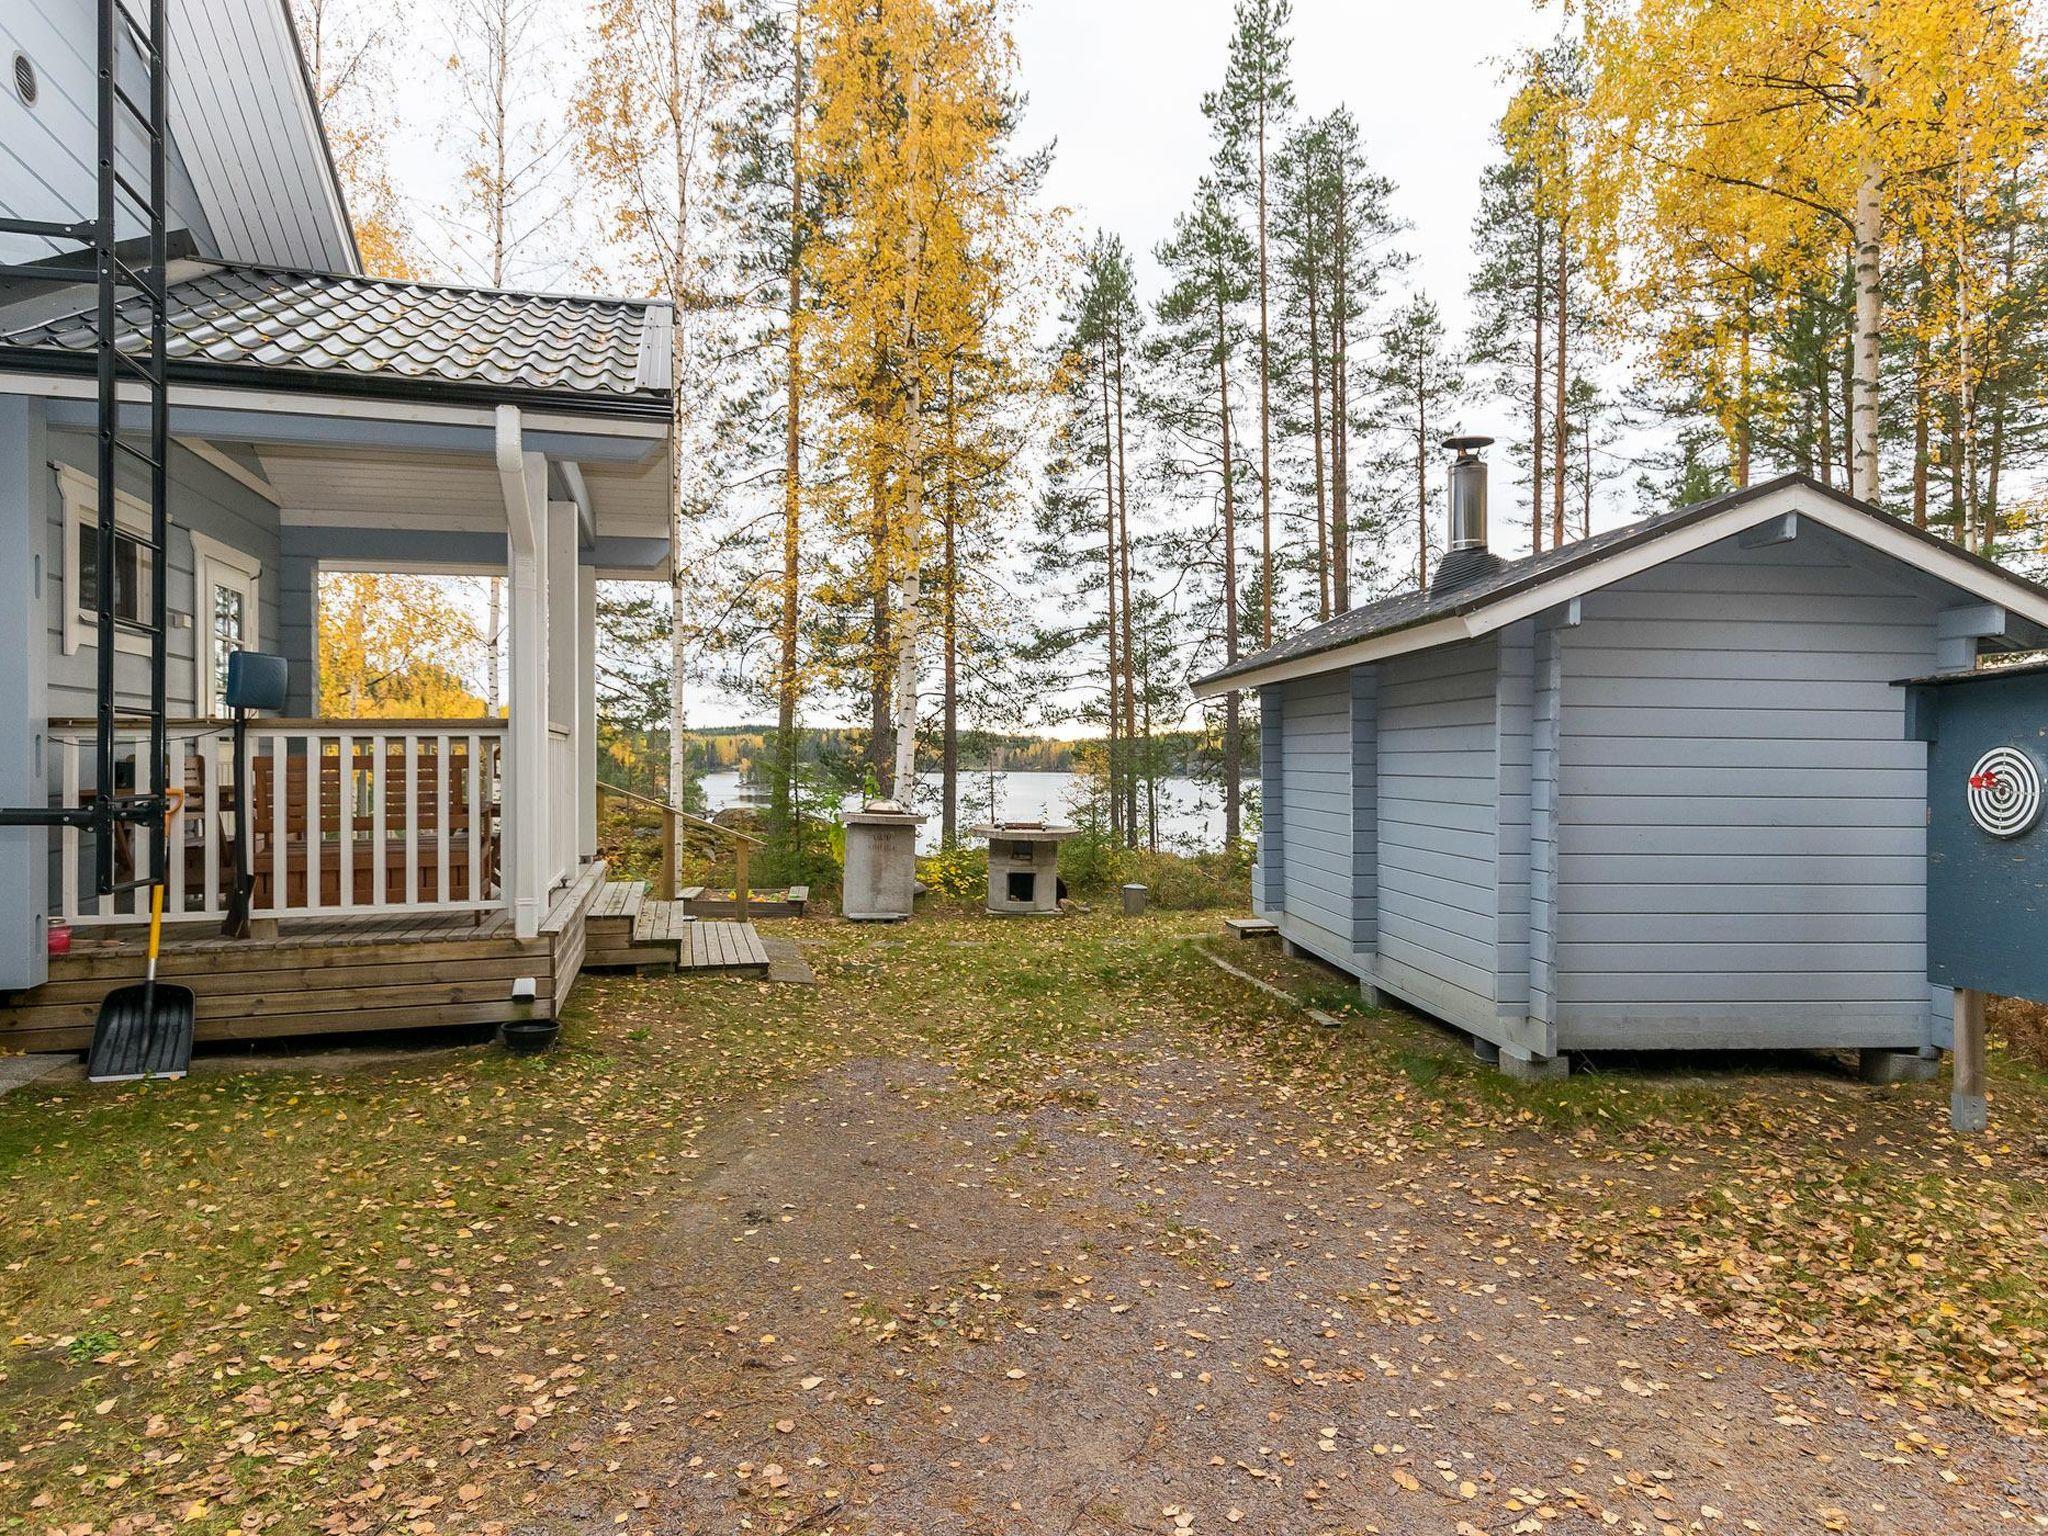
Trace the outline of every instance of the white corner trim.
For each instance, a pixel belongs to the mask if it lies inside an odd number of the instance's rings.
[[[1346,668],[1485,635],[1734,536],[1750,528],[1796,514],[1948,584],[2039,623],[2048,626],[2048,601],[2014,580],[1938,543],[1931,543],[1882,514],[1872,514],[1796,483],[1708,516],[1682,528],[1623,549],[1463,615],[1440,619],[1299,658],[1290,658],[1216,684],[1194,687],[1197,700]]]

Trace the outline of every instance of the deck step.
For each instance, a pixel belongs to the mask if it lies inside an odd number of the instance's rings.
[[[771,961],[753,924],[719,920],[699,920],[687,924],[680,962],[681,968],[687,971],[712,971],[739,972],[766,975]]]
[[[604,884],[588,914],[590,919],[621,918],[631,920],[638,914],[649,887],[645,881],[612,881]]]
[[[670,910],[680,911],[680,903],[649,898],[646,881],[608,883],[590,912],[587,928],[589,952],[585,964],[595,969],[672,969],[678,964],[678,946],[671,931]]]
[[[1278,928],[1271,920],[1255,917],[1233,917],[1225,919],[1225,928],[1235,939],[1244,940],[1277,934]]]
[[[641,903],[632,922],[632,935],[634,943],[656,943],[673,944],[683,937],[692,920],[687,914],[685,901],[646,900]]]

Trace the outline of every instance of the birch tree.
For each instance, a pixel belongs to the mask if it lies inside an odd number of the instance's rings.
[[[1887,260],[1896,260],[1901,229],[1918,226],[1955,238],[1969,223],[1943,211],[1970,204],[1954,188],[1995,184],[2042,127],[2038,30],[2027,1],[1927,0],[1911,5],[1865,0],[1644,0],[1593,7],[1588,32],[1593,73],[1586,111],[1604,250],[1592,252],[1610,281],[1633,296],[1637,310],[1652,311],[1670,273],[1688,268],[1701,248],[1739,242],[1791,288],[1848,274],[1853,299],[1847,328],[1850,490],[1867,502],[1880,500],[1881,348],[1901,316],[1887,301]]]
[[[417,248],[408,211],[391,178],[386,138],[390,122],[386,108],[395,90],[391,61],[411,14],[404,0],[292,0],[292,13],[318,108],[351,218],[364,270],[372,276],[414,281],[426,275],[426,265]]]
[[[915,787],[924,569],[933,552],[927,488],[934,452],[929,418],[949,367],[992,342],[1030,235],[1025,207],[1038,178],[1032,161],[1011,154],[1016,60],[1005,5],[989,0],[817,0],[813,62],[818,115],[805,147],[812,168],[835,187],[830,226],[811,245],[807,270],[816,288],[815,337],[818,382],[843,405],[827,429],[847,470],[827,507],[843,531],[867,543],[865,579],[875,608],[870,650],[873,739],[890,738],[886,787],[905,800]]]
[[[708,242],[709,210],[701,204],[709,167],[710,122],[722,83],[716,68],[718,9],[708,0],[594,0],[594,49],[573,108],[578,164],[606,201],[608,251],[626,277],[672,305],[671,382],[678,406],[671,432],[669,783],[670,796],[681,796],[690,774],[685,742],[686,682],[696,632],[690,619],[695,526],[717,501],[713,446],[703,439],[714,414],[701,406],[714,387],[714,325],[721,317]]]

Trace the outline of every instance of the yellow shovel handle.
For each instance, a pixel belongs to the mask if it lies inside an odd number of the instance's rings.
[[[165,886],[165,880],[152,884],[151,917],[148,945],[148,978],[153,980],[159,953]],[[167,793],[167,807],[165,817],[165,834],[167,841],[172,823],[182,805],[184,791],[171,788]]]

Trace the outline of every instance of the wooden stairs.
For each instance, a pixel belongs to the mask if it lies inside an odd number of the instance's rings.
[[[650,897],[646,882],[605,882],[587,913],[585,969],[656,969],[764,975],[770,960],[752,924],[696,919],[687,914],[683,900],[666,901]]]

